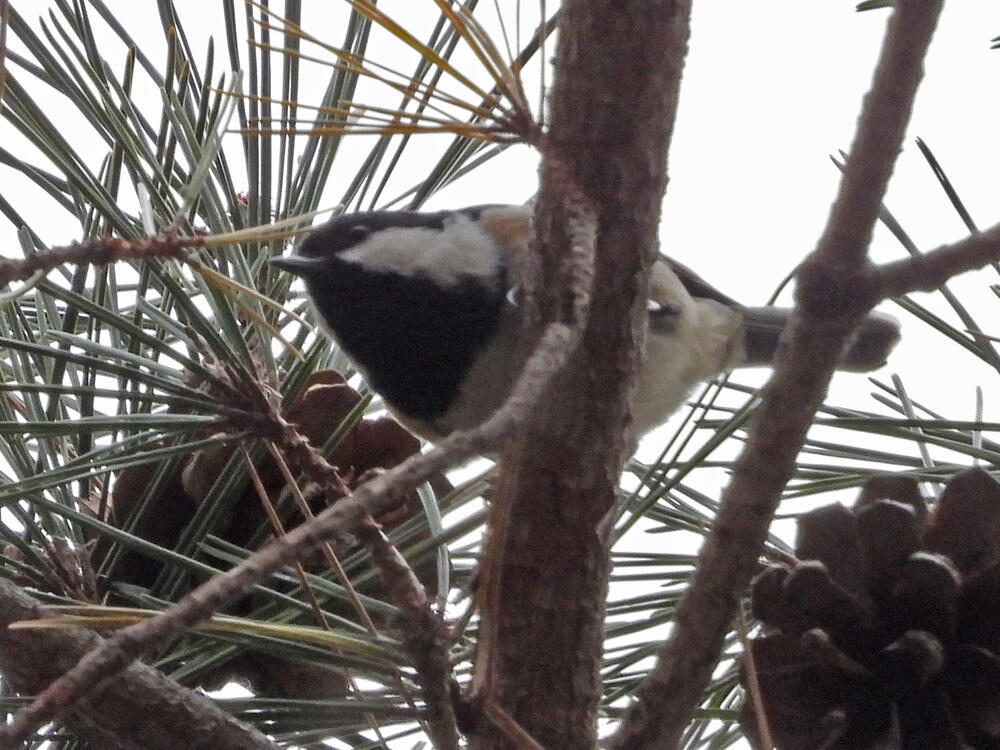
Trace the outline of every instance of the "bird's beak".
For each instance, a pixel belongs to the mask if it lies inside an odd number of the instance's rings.
[[[324,264],[322,258],[307,257],[296,255],[275,257],[270,260],[270,265],[301,277],[309,276],[322,268]]]

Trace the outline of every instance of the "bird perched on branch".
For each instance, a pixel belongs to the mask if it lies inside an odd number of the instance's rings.
[[[517,304],[518,270],[533,241],[532,206],[486,205],[441,212],[376,211],[340,215],[309,233],[293,255],[272,259],[272,265],[301,277],[323,324],[399,419],[416,433],[430,440],[481,424],[505,400],[518,374],[522,311]],[[746,307],[719,292],[685,267],[661,255],[654,265],[650,280],[646,350],[633,405],[633,430],[637,437],[665,421],[696,384],[735,367],[770,365],[791,310],[773,307]],[[889,315],[870,314],[847,342],[838,367],[844,370],[862,372],[879,368],[899,338],[899,323]]]

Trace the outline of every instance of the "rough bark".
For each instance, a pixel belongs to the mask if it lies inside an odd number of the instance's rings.
[[[501,710],[547,750],[595,748],[605,601],[609,570],[607,534],[627,433],[627,396],[636,372],[645,317],[646,273],[655,254],[656,233],[666,178],[666,153],[675,116],[681,70],[688,37],[689,4],[683,1],[650,3],[646,0],[571,0],[564,5],[556,61],[557,77],[551,100],[551,126],[543,147],[542,187],[536,218],[543,260],[542,318],[566,316],[570,300],[557,284],[572,247],[565,225],[580,202],[595,220],[598,235],[592,308],[582,347],[539,406],[523,433],[505,449],[482,584],[483,620],[474,682],[475,698]],[[494,723],[483,721],[472,747],[496,749],[525,746]]]
[[[272,749],[278,747],[255,729],[238,721],[205,696],[175,683],[159,672],[141,663],[134,663],[120,674],[100,684],[60,719],[75,735],[86,740],[94,747],[132,748],[147,750],[183,748],[229,748],[233,750]],[[43,690],[102,642],[102,638],[90,630],[71,628],[48,630],[10,630],[7,626],[16,621],[50,616],[41,604],[9,583],[0,580],[0,672],[12,688],[21,694],[34,694]]]

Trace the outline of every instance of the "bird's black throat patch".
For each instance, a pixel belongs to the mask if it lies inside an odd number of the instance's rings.
[[[445,288],[422,276],[407,276],[390,272],[377,272],[330,256],[323,271],[304,278],[314,305],[347,354],[365,371],[370,385],[400,412],[425,421],[440,418],[456,398],[458,390],[481,350],[496,332],[505,298],[506,275],[501,267],[492,279],[467,278]]]

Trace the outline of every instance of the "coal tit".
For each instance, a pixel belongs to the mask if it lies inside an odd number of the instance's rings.
[[[532,206],[488,205],[441,212],[376,211],[340,215],[309,233],[293,255],[272,259],[272,265],[301,277],[320,320],[399,419],[414,432],[430,440],[480,424],[503,402],[519,372],[523,330],[516,298],[517,272],[532,249]],[[665,421],[696,384],[737,366],[769,365],[791,310],[772,307],[744,307],[721,293],[680,264],[661,256],[651,272],[646,352],[633,403],[633,431],[636,438]],[[865,320],[844,349],[839,368],[864,372],[880,367],[899,338],[899,324],[890,316],[874,313]]]

